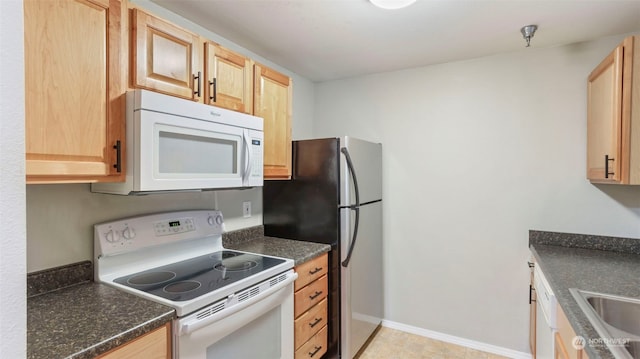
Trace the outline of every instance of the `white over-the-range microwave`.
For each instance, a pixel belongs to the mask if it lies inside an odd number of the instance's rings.
[[[126,93],[126,182],[94,183],[91,187],[92,192],[126,195],[159,192],[251,187],[263,185],[263,157],[264,135],[262,118],[144,90],[136,90]]]

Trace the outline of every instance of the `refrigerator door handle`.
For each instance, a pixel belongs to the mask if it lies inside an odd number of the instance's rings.
[[[360,208],[357,207],[350,210],[356,211],[355,212],[355,218],[354,231],[352,239],[350,243],[349,249],[346,257],[344,261],[341,263],[344,268],[348,267],[354,248],[356,241],[358,232],[359,220],[359,212]]]
[[[343,267],[347,267],[350,261],[353,252],[357,237],[358,232],[359,220],[359,208],[360,204],[358,183],[354,167],[350,156],[347,148],[343,147],[341,151],[345,156],[346,161],[348,169],[351,175],[351,178],[353,182],[355,195],[355,204],[340,208],[348,208],[355,211],[355,218],[354,231],[345,260],[341,263]]]
[[[349,153],[347,149],[348,148],[343,147],[342,149],[341,147],[341,152],[345,155],[346,163],[354,185],[355,199],[356,204],[347,207],[351,208],[356,208],[360,206],[359,190],[358,183],[354,167]]]

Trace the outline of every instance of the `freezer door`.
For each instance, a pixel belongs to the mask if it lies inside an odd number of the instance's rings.
[[[382,199],[382,145],[378,143],[374,143],[346,136],[341,139],[341,146],[347,149],[352,161],[358,182],[360,203],[365,203],[376,200]],[[341,205],[351,205],[355,204],[355,195],[353,182],[347,166],[345,155],[342,154],[340,163],[341,177]]]
[[[342,358],[350,359],[354,357],[372,333],[381,322],[383,315],[383,279],[382,252],[383,248],[382,237],[382,202],[376,202],[360,207],[360,225],[357,243],[348,266],[341,266],[342,283],[341,287],[342,311],[341,309],[342,327],[341,335],[342,339]],[[342,249],[346,247],[351,236],[355,218],[354,211],[345,208],[341,210],[341,240]]]

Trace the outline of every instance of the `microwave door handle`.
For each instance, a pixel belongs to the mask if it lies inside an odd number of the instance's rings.
[[[248,130],[243,130],[243,140],[244,146],[246,150],[244,158],[245,158],[244,171],[242,176],[243,180],[243,185],[247,186],[249,180],[252,167],[252,157],[250,141]]]

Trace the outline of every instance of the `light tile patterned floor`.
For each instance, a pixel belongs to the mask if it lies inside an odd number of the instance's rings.
[[[357,359],[507,359],[506,357],[484,352],[424,337],[388,328],[382,327],[377,333],[366,348]]]

